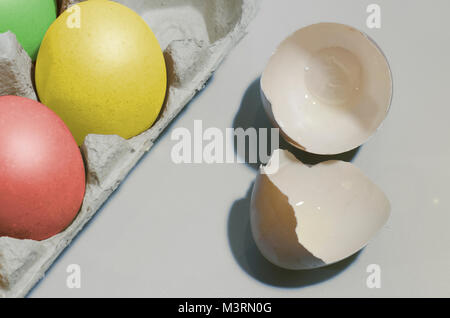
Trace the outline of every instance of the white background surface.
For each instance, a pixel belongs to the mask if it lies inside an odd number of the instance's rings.
[[[231,297],[394,296],[450,296],[450,166],[449,82],[450,64],[450,40],[448,36],[450,3],[446,0],[404,0],[388,1],[332,0],[296,1],[265,0],[257,17],[251,25],[248,35],[229,56],[210,82],[209,86],[188,106],[95,217],[31,293],[31,297],[89,297],[93,296],[180,297]],[[242,164],[221,164],[174,165],[169,157],[174,142],[169,136],[175,127],[192,128],[194,119],[203,119],[203,127],[267,127],[267,122],[259,101],[257,80],[271,54],[279,42],[298,28],[314,23],[326,21],[345,23],[368,33],[379,45],[389,59],[394,79],[394,99],[390,113],[382,128],[356,155],[353,162],[384,190],[392,203],[392,215],[386,226],[358,255],[336,265],[315,271],[291,272],[276,268],[262,258],[251,239],[248,221],[249,190],[256,175],[254,167]],[[382,11],[382,28],[371,30],[366,27],[366,6],[371,3],[380,3]],[[66,267],[71,264],[80,264],[82,271],[82,289],[67,289],[66,284]],[[368,264],[380,264],[382,284],[381,289],[367,289],[366,284]]]

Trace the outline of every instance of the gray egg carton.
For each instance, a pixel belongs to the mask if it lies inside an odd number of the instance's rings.
[[[168,89],[167,98],[161,116],[152,128],[129,140],[113,135],[91,135],[87,136],[81,150],[85,159],[87,171],[87,182],[85,198],[81,210],[73,223],[63,232],[45,241],[20,240],[7,237],[0,237],[0,297],[25,297],[31,289],[42,277],[58,256],[63,251],[119,185],[139,160],[151,147],[160,134],[203,86],[225,57],[246,33],[247,27],[256,14],[259,6],[259,0],[118,0],[123,4],[138,12],[153,30],[164,52],[168,73]],[[14,34],[7,32],[0,35],[0,95],[16,95],[37,99],[32,83],[33,65],[29,57],[17,42]],[[81,1],[62,0],[63,8]]]

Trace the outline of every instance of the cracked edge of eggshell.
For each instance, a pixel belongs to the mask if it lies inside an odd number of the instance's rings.
[[[263,88],[262,83],[262,75],[259,82],[260,84],[260,95],[262,102],[263,107],[269,119],[274,127],[278,128],[280,133],[284,140],[290,144],[298,149],[305,151],[307,151],[307,149],[303,146],[297,142],[292,139],[280,126],[276,120],[272,110],[272,104],[268,97],[266,95]]]
[[[298,161],[293,154],[284,150],[277,149],[273,153],[269,161],[265,166],[261,165],[260,170],[254,185],[251,202],[251,209],[255,211],[261,210],[257,205],[266,206],[276,204],[278,214],[271,216],[267,213],[257,221],[256,216],[262,216],[255,212],[251,213],[251,228],[253,237],[258,248],[265,258],[270,261],[282,258],[288,255],[291,262],[277,261],[277,265],[284,263],[283,267],[290,270],[309,269],[323,267],[327,265],[323,260],[316,256],[302,244],[302,241],[298,231],[299,220],[294,208],[291,203],[288,195],[281,190],[271,177],[290,162],[297,163]],[[256,225],[256,221],[262,226],[270,229],[271,233],[270,239],[274,239],[277,241],[284,241],[280,244],[274,249],[269,242],[266,242],[268,234],[259,237]]]
[[[313,166],[303,164],[290,151],[277,149],[273,154],[266,166],[261,166],[252,195],[252,220],[251,224],[253,236],[256,244],[263,255],[270,261],[276,260],[277,265],[291,270],[306,269],[312,269],[327,266],[340,261],[352,255],[362,249],[379,231],[388,220],[390,213],[390,204],[388,199],[379,187],[374,184],[362,171],[351,163],[334,160],[323,162]],[[348,249],[343,248],[339,256],[327,253],[310,240],[305,239],[302,234],[301,224],[305,222],[306,215],[301,213],[295,206],[293,199],[288,193],[286,184],[282,185],[280,180],[276,181],[273,175],[289,164],[302,165],[309,169],[314,169],[323,165],[347,165],[347,169],[351,169],[358,174],[358,180],[370,186],[370,190],[385,209],[379,213],[379,222],[368,231],[366,237],[352,239],[354,248]],[[277,205],[277,215],[270,216],[270,209],[265,209],[269,205]],[[266,230],[270,228],[270,234],[259,235],[260,231],[256,226],[256,222]],[[284,243],[272,245],[268,240],[273,240]],[[265,211],[261,215],[262,206]],[[284,257],[283,261],[278,260]]]
[[[116,189],[144,154],[150,150],[155,140],[194,96],[197,92],[204,88],[206,82],[233,48],[247,33],[246,29],[256,15],[260,5],[258,0],[242,0],[242,12],[239,20],[231,31],[224,37],[211,44],[188,38],[171,42],[164,52],[166,60],[169,64],[167,99],[159,119],[150,129],[135,137],[128,140],[112,135],[88,135],[81,149],[85,159],[87,174],[86,192],[80,212],[70,226],[65,231],[45,241],[22,240],[0,236],[0,297],[25,297],[37,282],[44,277],[45,273],[61,253],[65,249]],[[8,66],[19,80],[11,94],[37,99],[36,94],[31,94],[30,90],[32,62],[15,38],[11,40],[7,32],[8,48],[15,47],[14,54],[7,52]],[[186,56],[196,57],[194,63],[184,63]],[[75,4],[81,1],[63,1],[63,6]],[[6,91],[0,86],[0,95],[6,95]],[[5,34],[0,34],[0,47],[3,39]],[[3,57],[0,49],[0,64]],[[3,79],[3,74],[0,74],[0,84]]]

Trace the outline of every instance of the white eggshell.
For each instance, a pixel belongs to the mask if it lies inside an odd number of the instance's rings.
[[[375,132],[385,118],[390,107],[392,95],[392,78],[387,60],[376,44],[363,33],[349,26],[333,23],[319,23],[300,29],[282,42],[271,58],[261,78],[262,96],[265,108],[275,125],[280,128],[283,136],[293,145],[308,152],[318,154],[336,154],[348,151],[360,146]]]
[[[360,169],[349,163],[341,161],[327,161],[311,167],[300,162],[289,152],[277,149],[266,167],[262,167],[255,183],[251,204],[251,229],[257,246],[267,259],[278,266],[289,269],[310,269],[325,266],[342,260],[362,249],[387,221],[390,213],[390,204],[384,193],[363,174]]]

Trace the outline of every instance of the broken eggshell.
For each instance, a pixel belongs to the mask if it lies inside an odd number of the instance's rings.
[[[292,145],[307,152],[324,155],[336,154],[349,151],[362,145],[378,128],[386,117],[391,103],[392,93],[392,76],[387,60],[375,43],[363,33],[349,26],[335,23],[319,23],[300,29],[282,42],[271,58],[261,78],[261,90],[264,107],[275,126],[280,128],[282,136]]]
[[[288,151],[276,150],[267,166],[262,167],[256,180],[251,199],[251,229],[256,244],[263,255],[272,263],[283,268],[294,270],[319,268],[342,260],[361,250],[386,222],[390,213],[390,204],[383,192],[375,185],[356,167],[350,163],[341,161],[327,161],[311,167],[300,162]]]

